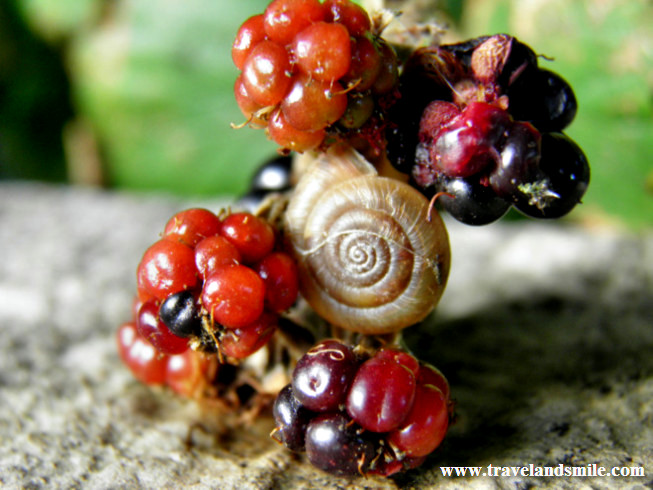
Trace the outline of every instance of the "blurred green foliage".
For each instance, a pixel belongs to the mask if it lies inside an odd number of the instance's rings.
[[[91,126],[102,150],[103,172],[106,183],[115,187],[135,189],[162,189],[183,194],[209,194],[242,192],[254,167],[276,150],[261,132],[231,129],[230,124],[243,122],[243,118],[233,99],[233,85],[236,75],[230,56],[230,47],[237,29],[244,19],[265,8],[265,0],[247,0],[227,3],[208,0],[121,0],[112,2],[99,0],[26,0],[21,4],[24,14],[36,31],[51,41],[67,40],[66,60],[74,90],[74,100],[77,111]]]
[[[230,46],[239,25],[249,16],[263,11],[269,0],[244,0],[236,2],[203,0],[6,0],[0,10],[0,177],[63,179],[63,158],[58,130],[71,118],[68,88],[60,63],[66,67],[75,112],[97,140],[105,183],[119,188],[164,190],[184,194],[242,193],[254,168],[276,150],[261,130],[232,129],[229,124],[244,122],[231,93],[237,73],[230,59]],[[554,61],[541,58],[540,63],[561,74],[574,87],[579,101],[579,114],[567,132],[585,149],[592,167],[592,181],[583,205],[572,217],[601,217],[639,228],[653,224],[653,30],[653,3],[649,0],[544,0],[530,3],[517,0],[431,0],[453,23],[448,39],[461,39],[499,32],[511,33]],[[70,150],[85,143],[69,131],[65,147]],[[49,113],[54,122],[34,121],[34,112]],[[18,8],[35,39],[11,8]],[[88,158],[88,166],[99,160]]]

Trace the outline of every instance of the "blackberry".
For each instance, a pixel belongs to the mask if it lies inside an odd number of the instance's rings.
[[[322,4],[317,0],[273,0],[263,15],[250,18],[239,29],[232,48],[232,55],[235,65],[241,72],[235,83],[234,92],[239,107],[252,126],[266,128],[267,135],[285,151],[303,152],[327,147],[339,139],[363,147],[362,139],[366,140],[370,159],[383,150],[383,113],[394,97],[392,93],[397,83],[399,67],[397,57],[392,47],[381,39],[366,11],[349,0],[329,0]]]

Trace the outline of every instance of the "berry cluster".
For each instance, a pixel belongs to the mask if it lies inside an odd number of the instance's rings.
[[[577,105],[573,90],[559,75],[538,66],[537,57],[532,49],[510,36],[500,34],[451,45],[425,48],[415,51],[407,61],[401,79],[402,100],[393,109],[394,125],[387,131],[389,159],[401,171],[411,174],[413,184],[428,195],[437,195],[443,208],[460,221],[475,225],[487,224],[501,217],[512,206],[528,216],[539,218],[558,218],[568,213],[581,200],[589,181],[589,166],[583,151],[562,131],[575,117]]]
[[[283,148],[300,152],[326,146],[337,139],[343,139],[360,144],[380,141],[380,123],[374,115],[376,108],[385,105],[397,82],[397,58],[392,48],[373,32],[372,22],[364,8],[348,0],[273,0],[263,14],[255,15],[244,22],[238,31],[232,49],[232,57],[235,65],[241,72],[235,83],[234,90],[237,103],[251,125],[266,128],[268,136]]]
[[[221,358],[243,359],[261,348],[272,337],[278,322],[278,314],[293,306],[299,292],[295,261],[286,253],[275,250],[276,238],[274,228],[263,219],[248,213],[233,213],[219,216],[205,209],[195,208],[176,213],[167,223],[161,239],[147,249],[137,269],[138,291],[138,303],[135,323],[138,333],[162,354],[168,355],[181,354],[191,347],[196,350],[217,351]]]
[[[418,466],[441,444],[454,414],[448,383],[442,373],[398,347],[399,331],[415,321],[409,309],[424,302],[431,308],[436,282],[441,293],[448,269],[449,244],[438,223],[430,219],[428,200],[403,182],[380,176],[370,163],[391,162],[413,185],[459,220],[477,226],[500,218],[511,206],[532,217],[553,218],[566,214],[581,200],[589,181],[589,166],[581,149],[562,132],[576,115],[576,99],[570,86],[558,75],[540,67],[534,50],[509,35],[484,36],[457,44],[404,49],[401,62],[365,10],[350,0],[272,0],[264,13],[247,19],[239,29],[230,52],[240,73],[234,87],[236,101],[251,126],[263,128],[284,151],[258,169],[239,205],[265,214],[214,212],[198,208],[181,211],[168,221],[159,240],[147,249],[137,269],[138,290],[131,321],[117,329],[119,355],[138,380],[150,385],[166,385],[181,395],[216,401],[224,399],[228,410],[240,409],[261,393],[268,404],[275,394],[273,438],[295,452],[303,453],[314,466],[335,475],[389,475]],[[327,151],[315,161],[294,166],[288,152]],[[382,315],[389,316],[385,301],[401,290],[401,301],[392,304],[392,321],[374,315],[371,308],[383,304]],[[333,337],[343,336],[345,326],[354,325],[346,334],[359,341],[355,348]],[[248,361],[262,359],[263,369],[244,371]],[[273,390],[265,381],[270,373],[277,375]],[[318,288],[326,293],[324,303],[316,302]],[[329,320],[340,326],[327,331]],[[307,301],[295,304],[300,292]],[[391,221],[380,208],[387,205]],[[313,200],[320,193],[330,199]],[[365,289],[378,281],[379,289]],[[320,250],[336,252],[322,257]]]
[[[313,347],[299,360],[294,370],[292,381],[279,394],[272,409],[277,426],[272,436],[293,451],[304,452],[313,465],[327,472],[338,475],[377,474],[387,476],[402,470],[417,467],[442,441],[447,430],[451,413],[448,382],[437,369],[396,348],[383,348],[370,356],[337,340],[324,340]]]

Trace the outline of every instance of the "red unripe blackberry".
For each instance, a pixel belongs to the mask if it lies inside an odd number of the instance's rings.
[[[307,74],[297,74],[293,78],[287,94],[281,103],[281,109],[287,121],[295,128],[302,131],[317,131],[337,121],[344,113],[347,107],[347,96],[339,82],[325,82],[313,79]]]
[[[210,358],[206,357],[202,354],[189,349],[181,354],[169,356],[167,360],[165,374],[165,384],[177,393],[183,396],[189,397],[201,395],[201,390],[203,385],[208,382],[206,378],[212,365],[217,365]]]
[[[265,286],[263,280],[251,269],[242,265],[232,265],[217,270],[206,279],[201,296],[202,305],[207,311],[212,319],[217,323],[229,328],[237,328],[244,327],[257,320],[264,310]]]
[[[255,269],[261,278],[264,280],[266,288],[266,296],[265,303],[268,310],[279,313],[290,308],[295,302],[297,298],[299,289],[298,280],[298,273],[296,264],[293,258],[287,254],[282,252],[273,252],[265,257],[256,265]]]
[[[220,235],[233,244],[240,254],[244,263],[248,264],[252,264],[257,262],[266,256],[273,250],[275,242],[275,235],[272,226],[265,220],[249,213],[233,213],[223,219]]]
[[[264,40],[266,35],[264,27],[264,16],[260,14],[251,17],[244,22],[239,28],[232,46],[232,58],[235,65],[241,71],[246,59],[252,49],[260,42]]]
[[[379,160],[385,148],[384,134],[385,114],[398,95],[398,61],[394,50],[380,37],[365,9],[349,0],[327,0],[323,5],[317,0],[272,0],[262,16],[263,36],[260,31],[261,16],[250,17],[240,28],[232,47],[233,62],[242,71],[234,86],[235,98],[249,125],[266,129],[267,136],[281,146],[284,153],[324,149],[339,141],[347,142],[371,161]],[[349,105],[349,99],[362,94],[369,97]],[[349,106],[351,111],[338,127],[331,127],[342,118]]]
[[[354,349],[338,340],[329,339],[321,341],[300,358],[293,372],[291,384],[285,387],[278,396],[273,409],[276,425],[272,437],[294,451],[305,450],[309,460],[314,466],[332,474],[341,475],[369,474],[387,476],[419,466],[428,454],[440,444],[447,430],[451,405],[448,396],[449,386],[443,375],[436,369],[397,347],[383,347],[368,359],[363,350]]]
[[[135,321],[141,306],[147,301],[151,300],[156,301],[156,298],[146,293],[136,294],[132,301],[131,310],[131,318]]]
[[[283,45],[289,44],[299,32],[313,23],[324,19],[325,15],[325,10],[318,0],[273,0],[266,9],[264,15],[264,25],[265,31],[269,39]]]
[[[432,385],[439,389],[444,395],[446,400],[450,400],[450,387],[448,381],[438,369],[429,364],[421,364],[418,374],[418,385]]]
[[[243,359],[249,356],[267,344],[277,327],[278,316],[264,311],[254,322],[239,328],[228,329],[221,335],[220,342],[220,348],[223,355],[237,359]]]
[[[177,241],[163,239],[156,242],[147,249],[137,269],[137,276],[139,296],[143,293],[162,301],[172,294],[181,291],[194,288],[199,284],[199,277],[195,264],[195,258],[193,249]]]
[[[164,229],[163,237],[169,239],[176,240],[190,247],[194,247],[198,242],[207,237],[217,234],[220,228],[220,219],[213,213],[207,209],[199,208],[193,208],[176,213],[167,223]]]
[[[369,32],[372,27],[370,18],[364,8],[349,0],[327,0],[323,3],[326,10],[326,20],[329,22],[336,22],[344,25],[352,37],[357,37],[362,36]]]
[[[391,445],[409,457],[419,457],[428,455],[440,445],[447,431],[449,419],[448,401],[443,393],[433,385],[425,385],[419,384],[416,389],[413,407],[401,427],[389,433],[387,439]]]
[[[234,265],[241,262],[241,255],[236,246],[222,236],[218,235],[206,238],[198,243],[195,248],[195,260],[196,266],[201,276],[205,279],[219,268],[229,265]]]
[[[320,146],[326,136],[326,132],[324,128],[314,131],[303,131],[296,128],[289,123],[280,108],[272,112],[268,124],[267,131],[269,138],[278,144],[282,148],[300,153],[314,149]]]
[[[118,353],[125,364],[136,378],[145,384],[152,385],[163,384],[165,381],[165,373],[168,357],[159,353],[153,346],[138,334],[136,326],[132,323],[125,323],[118,328],[117,335]]]
[[[290,83],[291,66],[286,49],[279,44],[269,41],[262,41],[252,49],[244,63],[242,73],[243,83],[251,99],[262,106],[273,106],[279,103],[287,93]]]
[[[360,37],[355,39],[351,49],[351,60],[350,69],[343,79],[345,81],[352,85],[355,91],[364,91],[370,89],[381,72],[381,56],[374,43],[367,37]]]
[[[378,359],[385,359],[397,363],[411,372],[417,377],[421,370],[420,362],[413,356],[404,351],[393,348],[383,348],[378,351],[374,357]]]
[[[387,432],[397,428],[404,421],[412,406],[415,395],[416,376],[410,369],[393,359],[382,356],[371,358],[360,366],[351,384],[346,403],[347,413],[362,427],[373,432]]]
[[[248,123],[256,127],[265,127],[268,123],[264,120],[256,117],[256,113],[261,110],[264,106],[255,102],[251,97],[244,83],[242,73],[237,78],[234,85],[234,93],[237,104],[242,113],[247,118]]]
[[[347,28],[340,24],[321,22],[315,22],[296,35],[292,45],[292,51],[297,62],[297,67],[314,79],[329,82],[335,81],[342,77],[348,72],[351,62],[350,39]]]
[[[156,348],[158,352],[165,354],[180,354],[188,349],[188,340],[173,334],[170,330],[159,318],[159,307],[157,303],[153,301],[148,301],[143,304],[140,309],[138,314],[136,323],[139,334]]]

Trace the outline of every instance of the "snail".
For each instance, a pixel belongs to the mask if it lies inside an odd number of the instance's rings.
[[[319,156],[304,172],[290,198],[284,219],[285,232],[298,264],[301,294],[317,313],[332,324],[343,329],[368,335],[380,335],[399,331],[422,320],[433,310],[444,290],[450,266],[450,250],[447,232],[440,217],[434,212],[428,219],[430,204],[423,195],[406,183],[378,175],[374,167],[353,150],[335,150]]]

